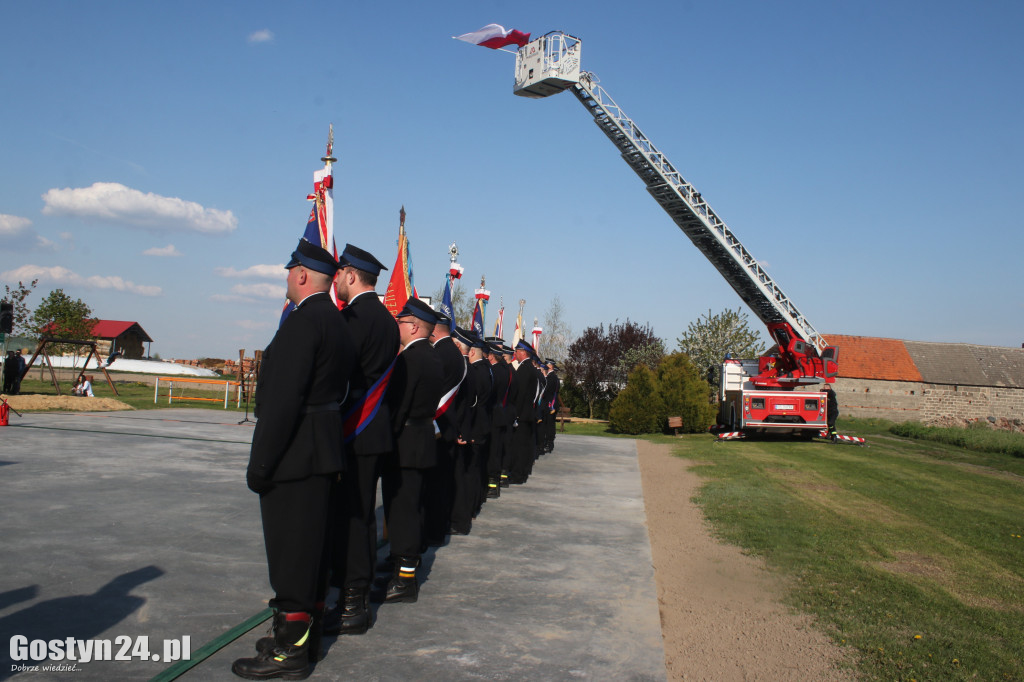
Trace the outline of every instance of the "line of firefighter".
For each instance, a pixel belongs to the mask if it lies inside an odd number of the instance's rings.
[[[337,262],[327,250],[302,239],[288,264],[288,298],[296,305],[265,351],[255,399],[257,419],[247,475],[248,487],[259,493],[271,586],[274,591],[271,635],[256,642],[257,656],[235,660],[232,672],[246,679],[304,679],[320,659],[322,635],[365,634],[374,622],[370,603],[410,603],[418,600],[417,571],[422,553],[444,544],[448,535],[467,535],[487,500],[500,498],[502,488],[527,482],[536,459],[553,449],[559,382],[556,362],[541,360],[526,340],[511,348],[499,337],[482,338],[457,326],[450,330],[450,319],[413,297],[394,318],[375,293],[378,274],[387,268],[370,253],[348,243]],[[377,564],[376,491],[379,479],[390,554]],[[328,296],[332,280],[344,308],[340,313]],[[325,608],[329,586],[338,589],[338,604]]]

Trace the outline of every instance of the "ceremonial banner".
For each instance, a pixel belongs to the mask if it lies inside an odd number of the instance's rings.
[[[472,323],[472,329],[475,334],[481,338],[484,338],[484,326],[483,317],[484,313],[483,311],[484,301],[481,299],[477,299],[477,303],[474,309],[474,313]]]
[[[413,281],[412,266],[409,245],[404,226],[406,213],[403,205],[400,214],[400,227],[398,243],[398,251],[391,277],[384,298],[384,304],[393,316],[397,316],[410,297],[418,297]]]
[[[455,261],[458,251],[454,242],[450,247],[451,258],[450,267],[446,279],[444,292],[440,306],[440,312],[449,317],[449,325],[450,331],[454,332],[456,325],[456,316],[452,300],[454,281],[461,278],[464,271],[463,267]]]
[[[515,348],[519,341],[524,338],[523,329],[522,311],[525,300],[520,300],[520,307],[516,322],[512,343],[512,347]]]
[[[306,240],[327,250],[337,259],[337,251],[334,237],[333,214],[333,186],[332,163],[337,160],[332,157],[333,141],[333,126],[330,126],[326,156],[321,159],[325,164],[324,168],[314,172],[314,192],[306,197],[314,202],[303,235]],[[294,308],[295,304],[286,300],[279,322],[279,327]],[[340,309],[344,305],[338,301],[333,285],[329,291],[333,300]]]
[[[503,321],[504,309],[503,304],[499,309],[495,325],[494,332],[493,336],[503,339]]]

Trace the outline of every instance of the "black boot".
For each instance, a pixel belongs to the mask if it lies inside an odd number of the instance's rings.
[[[509,474],[506,472],[502,472],[500,479],[500,487],[505,488],[509,487]]]
[[[496,477],[489,477],[486,498],[492,499],[500,497],[500,480]]]
[[[330,635],[355,635],[364,634],[372,625],[372,613],[369,607],[369,589],[365,587],[346,588],[338,606],[328,612],[324,622],[323,633]]]
[[[232,672],[238,676],[247,679],[259,680],[279,678],[293,680],[305,679],[311,672],[309,657],[309,640],[311,632],[311,614],[298,612],[294,613],[277,612],[274,616],[272,645],[266,650],[261,650],[255,658],[242,658],[235,661],[232,666]]]
[[[419,564],[419,558],[401,557],[396,562],[395,571],[385,590],[372,595],[378,600],[387,603],[415,603],[418,598],[418,585],[416,577],[416,569]]]
[[[322,638],[324,631],[324,607],[322,603],[317,605],[311,615],[310,634],[307,647],[309,662],[314,665],[322,659]],[[271,635],[258,639],[255,646],[257,653],[265,653],[273,649],[276,643],[275,637],[278,627],[277,611],[272,622]]]

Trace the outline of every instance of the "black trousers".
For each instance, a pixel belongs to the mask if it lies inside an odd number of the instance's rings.
[[[377,482],[380,475],[380,462],[384,455],[357,455],[348,454],[347,459],[348,468],[342,477],[341,493],[332,513],[336,521],[335,544],[331,566],[330,584],[340,588],[367,588],[373,579],[377,550],[376,503]]]
[[[544,425],[545,441],[549,446],[553,444],[556,434],[556,416],[548,410],[548,411],[544,418]]]
[[[438,439],[436,443],[437,465],[423,471],[423,489],[421,495],[421,501],[423,525],[423,539],[428,544],[442,544],[447,533],[450,523],[454,490],[454,462],[452,452],[455,446],[453,442]]]
[[[336,474],[278,483],[268,492],[259,497],[270,581],[275,594],[269,606],[283,611],[312,613],[317,603],[322,602],[326,586],[327,557],[329,557],[328,514]]]
[[[403,467],[398,464],[397,455],[385,459],[382,465],[381,482],[384,512],[387,525],[390,548],[390,553],[393,557],[420,558],[422,546],[421,510],[421,497],[424,469]]]
[[[489,439],[482,442],[477,441],[470,445],[473,454],[471,464],[476,487],[476,492],[473,503],[474,517],[478,514],[486,499],[487,477],[487,471],[490,453],[490,443]]]
[[[462,445],[456,444],[453,450],[453,482],[454,492],[451,516],[451,525],[453,529],[468,533],[471,526],[474,509],[476,488],[479,484],[479,479],[477,471],[472,465],[474,457],[472,446],[468,444]]]
[[[503,430],[502,437],[504,442],[502,454],[501,469],[502,473],[509,473],[513,468],[514,461],[513,432],[514,430],[511,424]]]
[[[489,441],[489,451],[487,461],[486,472],[487,478],[498,478],[503,468],[503,463],[505,459],[506,440],[506,427],[502,426],[497,428],[492,429]]]
[[[532,467],[536,454],[536,446],[534,434],[534,424],[527,420],[520,419],[519,424],[515,429],[512,437],[513,457],[513,465],[510,473],[520,478],[528,476],[532,471]]]

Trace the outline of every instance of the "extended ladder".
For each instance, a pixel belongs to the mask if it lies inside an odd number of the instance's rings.
[[[699,194],[682,176],[596,81],[594,75],[584,72],[570,89],[592,115],[597,125],[620,151],[625,161],[645,183],[649,192],[694,244],[717,269],[765,325],[785,321],[821,353],[828,344]]]

